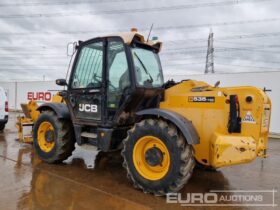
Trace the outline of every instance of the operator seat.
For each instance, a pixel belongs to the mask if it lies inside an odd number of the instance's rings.
[[[122,75],[120,78],[119,83],[119,89],[122,90],[123,90],[130,85],[129,70],[127,69]],[[141,81],[142,77],[140,68],[136,66],[135,68],[136,74],[136,79],[137,81]]]

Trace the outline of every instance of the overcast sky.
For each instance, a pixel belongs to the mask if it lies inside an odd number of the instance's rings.
[[[52,80],[65,77],[69,60],[66,54],[67,43],[78,40],[86,40],[97,36],[119,31],[128,31],[133,27],[138,28],[140,32],[147,36],[149,27],[154,24],[153,36],[157,36],[163,43],[163,49],[160,54],[165,75],[181,75],[204,74],[205,60],[209,31],[211,26],[214,34],[215,61],[215,72],[220,73],[259,71],[275,71],[280,70],[280,0],[144,0],[20,0],[0,0],[0,81],[35,80]]]

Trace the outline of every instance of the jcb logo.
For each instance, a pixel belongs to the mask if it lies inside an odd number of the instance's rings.
[[[89,112],[96,113],[98,112],[98,108],[97,105],[91,104],[79,104],[79,111],[84,112]]]

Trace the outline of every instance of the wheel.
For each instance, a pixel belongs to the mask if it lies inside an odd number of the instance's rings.
[[[0,124],[0,131],[3,131],[5,128],[5,124]]]
[[[45,111],[40,115],[38,119],[35,123],[33,131],[34,143],[34,147],[36,152],[40,158],[49,163],[56,163],[61,162],[69,157],[74,149],[74,145],[75,141],[72,123],[66,120],[59,119],[54,112],[50,111]]]
[[[123,142],[124,146],[121,154],[124,159],[123,165],[127,171],[128,177],[133,182],[134,187],[142,189],[146,193],[152,193],[159,196],[172,192],[177,192],[183,187],[191,176],[195,163],[193,156],[193,151],[192,146],[187,144],[183,136],[172,123],[169,123],[161,119],[147,119],[135,124],[135,125],[132,129],[128,131],[128,136]]]

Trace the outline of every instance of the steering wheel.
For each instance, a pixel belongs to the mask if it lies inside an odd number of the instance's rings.
[[[93,76],[93,80],[97,82],[101,83],[102,79],[102,77],[97,75],[98,74],[94,74]]]
[[[94,83],[92,82],[90,83],[85,87],[90,88],[100,88],[101,86],[101,82],[100,81],[98,83]]]
[[[98,83],[94,83],[92,82],[87,85],[87,88],[92,88],[90,87],[94,88],[98,88],[102,86],[101,85],[102,77],[99,76],[95,74],[93,76],[93,80],[97,82]],[[109,81],[109,86],[110,86],[115,90],[119,89],[116,87]]]
[[[87,88],[100,88],[101,87],[101,83],[102,77],[99,76],[95,74],[93,76],[93,80],[96,82],[90,82],[87,86]]]
[[[109,86],[111,86],[112,87],[114,91],[118,90],[118,88],[114,86],[111,82],[110,80],[109,82]]]

